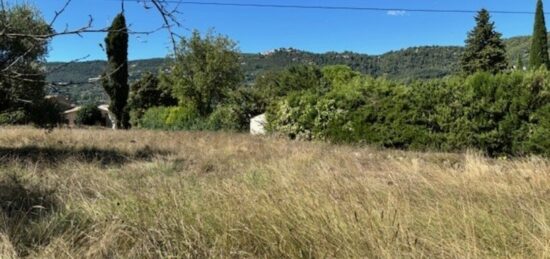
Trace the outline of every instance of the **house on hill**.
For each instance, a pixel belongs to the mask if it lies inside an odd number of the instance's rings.
[[[70,101],[66,96],[60,95],[48,95],[44,98],[51,102],[56,104],[60,109],[64,111],[62,113],[69,127],[73,127],[76,126],[76,121],[78,112],[82,109],[82,106],[77,106]],[[114,115],[109,111],[109,105],[104,104],[96,107],[100,110],[103,120],[100,124],[102,126],[114,128],[113,127],[115,119]]]

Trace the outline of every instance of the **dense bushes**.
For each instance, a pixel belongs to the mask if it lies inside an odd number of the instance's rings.
[[[159,79],[154,75],[150,73],[145,73],[140,79],[132,84],[128,104],[128,108],[130,111],[130,121],[133,126],[140,126],[139,122],[146,110],[152,107],[177,105],[177,99],[172,96],[170,88],[159,83]]]
[[[322,69],[301,65],[259,76],[254,85],[243,85],[228,92],[209,113],[201,114],[194,102],[180,98],[179,106],[150,108],[140,120],[140,125],[145,128],[179,130],[246,130],[251,117],[267,111],[268,130],[296,139],[313,140],[324,140],[339,143],[362,143],[392,148],[424,150],[458,151],[472,148],[481,150],[491,155],[550,154],[550,100],[549,87],[550,73],[544,70],[532,72],[518,72],[499,74],[479,73],[466,77],[457,76],[434,80],[405,83],[361,75],[344,66],[330,66]]]
[[[326,140],[337,142],[366,143],[395,148],[432,149],[449,151],[473,148],[479,149],[491,155],[513,154],[522,155],[529,153],[549,153],[549,129],[549,90],[548,83],[550,75],[546,70],[537,72],[490,75],[485,73],[480,73],[467,77],[454,77],[430,81],[416,82],[406,85],[386,80],[354,75],[346,78],[345,82],[332,83],[329,91],[309,90],[293,93],[272,105],[268,112],[269,129],[289,136],[293,138]]]
[[[233,107],[228,105],[220,106],[215,109],[213,113],[206,117],[200,116],[196,106],[190,104],[171,107],[156,107],[148,109],[142,117],[140,121],[141,127],[152,129],[177,130],[220,130],[237,131],[243,129],[240,123],[240,118],[241,114]]]
[[[59,104],[45,99],[38,99],[31,103],[25,103],[19,107],[0,112],[0,125],[5,124],[32,124],[39,127],[46,128],[51,128],[63,123],[65,123],[65,119],[62,115],[63,109]]]

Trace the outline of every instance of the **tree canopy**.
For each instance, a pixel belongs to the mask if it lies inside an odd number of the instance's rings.
[[[177,100],[171,94],[171,88],[161,86],[157,77],[151,73],[147,73],[142,76],[142,78],[131,85],[131,90],[128,105],[130,112],[132,124],[136,126],[147,109],[158,106],[172,106],[177,105]]]
[[[202,37],[198,31],[194,31],[191,38],[182,40],[177,51],[175,60],[173,64],[171,73],[162,77],[162,83],[173,86],[174,92],[174,96],[178,98],[180,102],[190,102],[196,106],[201,116],[209,115],[228,95],[230,91],[237,88],[244,78],[239,61],[240,57],[235,43],[225,36],[215,35],[211,32]]]
[[[130,125],[130,121],[129,114],[126,108],[129,94],[128,77],[128,31],[125,18],[122,12],[115,17],[105,40],[108,59],[108,63],[106,71],[103,77],[102,85],[109,96],[111,100],[109,108],[111,112],[115,115],[116,121],[116,128],[128,129]]]
[[[501,38],[501,34],[495,30],[494,22],[491,22],[489,12],[483,8],[475,18],[476,22],[475,28],[471,31],[468,34],[465,51],[462,57],[461,62],[462,71],[467,74],[471,74],[477,72],[484,72],[497,73],[508,68],[508,64],[505,45]]]
[[[534,28],[531,47],[530,52],[529,61],[529,65],[531,69],[537,69],[543,66],[550,69],[550,60],[548,50],[548,45],[547,28],[546,30],[544,11],[542,0],[538,0],[536,10]]]
[[[45,80],[44,82],[45,75],[41,68],[45,62],[44,58],[48,50],[48,40],[31,37],[11,37],[6,34],[34,34],[39,35],[51,33],[52,29],[44,20],[38,11],[29,5],[18,5],[11,7],[7,7],[0,12],[0,36],[0,123],[25,123],[32,122],[32,110],[43,103]]]

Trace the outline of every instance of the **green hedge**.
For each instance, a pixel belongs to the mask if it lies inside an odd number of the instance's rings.
[[[189,104],[171,107],[156,107],[148,109],[141,118],[139,123],[142,128],[152,129],[173,130],[220,130],[237,131],[241,129],[240,116],[238,109],[229,105],[218,106],[208,117],[201,117],[194,105]]]
[[[339,143],[365,143],[394,148],[425,150],[457,151],[471,148],[478,149],[492,155],[501,155],[550,154],[549,138],[550,102],[550,74],[546,71],[526,72],[493,75],[481,73],[466,77],[453,77],[436,80],[415,82],[408,84],[356,75],[348,77],[346,82],[340,77],[337,84],[333,83],[329,91],[307,90],[291,94],[270,106],[268,113],[269,130],[287,135],[292,138],[326,140]]]

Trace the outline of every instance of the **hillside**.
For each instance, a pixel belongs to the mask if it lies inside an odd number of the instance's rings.
[[[419,47],[390,52],[379,56],[372,56],[350,52],[338,53],[333,52],[320,54],[291,49],[280,49],[264,54],[243,54],[241,62],[247,83],[251,83],[257,75],[267,70],[277,70],[293,64],[313,64],[321,66],[340,64],[348,65],[357,71],[375,76],[384,76],[397,79],[420,79],[439,77],[453,73],[457,71],[457,61],[462,49],[458,47],[437,47]],[[101,87],[98,83],[87,83],[88,79],[97,77],[103,72],[105,61],[88,61],[68,64],[60,63],[48,63],[47,68],[50,72],[47,78],[48,82],[62,83],[50,91],[68,96],[78,103],[95,102],[106,98]],[[142,72],[158,72],[166,62],[164,59],[150,59],[130,61],[130,81],[136,80]]]
[[[313,64],[321,66],[340,64],[345,64],[357,71],[375,76],[385,76],[389,78],[401,80],[437,78],[456,73],[459,69],[458,64],[462,51],[462,47],[423,46],[425,47],[414,47],[390,52],[380,55],[369,55],[350,52],[337,53],[331,52],[321,54],[292,49],[280,49],[261,54],[242,54],[242,67],[245,73],[247,83],[252,82],[257,75],[267,70],[281,69],[292,64]],[[105,66],[105,61],[88,61],[68,64],[60,63],[47,63],[47,70],[51,72],[47,76],[48,82],[67,83],[69,84],[49,89],[53,92],[60,93],[68,96],[77,103],[85,103],[98,101],[107,99],[101,87],[97,83],[87,83],[89,78],[99,77]],[[167,60],[159,58],[154,59],[130,61],[130,81],[135,80],[144,72],[151,72],[156,73],[163,68]],[[510,62],[513,66],[520,54],[526,63],[530,37],[514,37],[506,40]]]
[[[68,63],[56,62],[47,63],[46,68],[48,72],[47,81],[56,83],[58,85],[49,88],[50,92],[66,95],[73,101],[80,104],[99,102],[108,99],[98,81],[93,82],[89,79],[97,78],[103,73],[106,61],[87,61],[83,62]],[[130,82],[138,79],[142,73],[148,72],[157,73],[164,65],[166,59],[158,58],[153,59],[129,61],[129,68]]]
[[[550,252],[548,237],[550,217],[550,161],[538,158],[511,160],[493,160],[474,154],[417,153],[294,141],[272,138],[257,138],[242,134],[191,132],[129,131],[62,129],[47,133],[42,130],[27,128],[1,128],[0,142],[0,258],[332,258],[545,258]]]

